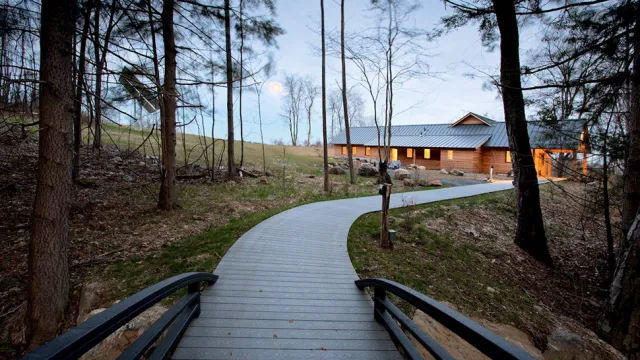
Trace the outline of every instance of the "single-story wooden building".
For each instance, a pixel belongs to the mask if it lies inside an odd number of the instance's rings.
[[[474,113],[469,113],[452,124],[392,125],[391,148],[391,161],[400,161],[402,165],[414,164],[424,166],[428,169],[455,169],[475,173],[488,173],[492,165],[495,173],[506,174],[511,170],[512,166],[505,124]],[[571,166],[574,171],[586,172],[587,166],[586,155],[589,151],[588,134],[583,122],[578,120],[566,120],[551,124],[535,121],[528,122],[528,131],[536,168],[539,176],[553,176],[552,171],[554,167],[559,166],[557,160],[560,154],[570,154]],[[378,132],[375,126],[367,127],[352,127],[350,133],[354,158],[371,162],[378,162]],[[346,136],[343,130],[331,140],[333,155],[335,157],[347,157]],[[581,158],[581,169],[578,168],[578,157],[579,153]]]

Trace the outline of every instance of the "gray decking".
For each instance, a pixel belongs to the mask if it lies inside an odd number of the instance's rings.
[[[220,262],[214,273],[220,276],[217,283],[203,293],[201,315],[190,325],[172,358],[176,359],[400,359],[400,356],[385,330],[373,320],[373,303],[366,293],[357,289],[354,282],[358,277],[350,262],[346,245],[349,228],[358,217],[368,212],[381,210],[381,197],[375,196],[314,203],[287,210],[262,222],[239,238]],[[494,183],[391,195],[391,207],[400,207],[409,203],[419,204],[475,195],[512,188],[509,182]]]

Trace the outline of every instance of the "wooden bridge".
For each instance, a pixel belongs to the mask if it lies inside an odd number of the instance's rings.
[[[458,333],[457,329],[471,335],[468,341],[485,353],[503,358],[528,358],[527,354],[478,325],[427,297],[395,283],[377,280],[360,281],[358,285],[354,284],[358,277],[350,261],[347,250],[347,236],[352,223],[363,214],[380,210],[381,198],[374,196],[314,203],[288,210],[265,220],[239,238],[223,258],[214,273],[205,279],[190,273],[191,280],[181,280],[181,287],[189,286],[190,292],[163,317],[148,339],[136,341],[122,358],[137,358],[136,354],[144,354],[166,329],[165,340],[157,347],[151,358],[199,359],[402,359],[397,346],[411,358],[419,355],[396,324],[397,321],[438,358],[451,357],[384,297],[387,290],[409,301]],[[149,288],[138,294],[141,298],[128,304],[126,299],[107,311],[112,314],[85,326],[83,345],[72,346],[74,339],[63,335],[32,354],[64,346],[68,351],[61,356],[67,359],[91,344],[85,337],[106,322],[114,322],[111,327],[124,324],[140,312],[136,306],[150,306],[142,298],[157,300],[159,291],[170,285],[159,283],[153,291]],[[396,194],[391,197],[391,208],[433,202],[510,189],[512,185],[505,182]],[[196,286],[201,279],[216,283],[200,293]],[[375,300],[358,287],[374,286],[376,290]],[[199,297],[199,302],[188,297]]]

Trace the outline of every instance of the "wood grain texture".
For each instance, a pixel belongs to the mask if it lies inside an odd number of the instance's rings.
[[[232,246],[216,268],[215,273],[220,276],[218,282],[204,291],[201,298],[201,315],[190,324],[173,357],[179,359],[399,359],[400,355],[384,329],[373,319],[373,304],[367,292],[358,290],[354,283],[358,277],[349,259],[346,245],[349,228],[358,217],[368,212],[381,210],[380,196],[371,197],[314,203],[288,210],[264,221],[246,233]],[[495,183],[406,193],[391,196],[390,207],[403,206],[402,198],[410,198],[418,204],[456,198],[509,189],[511,183]]]

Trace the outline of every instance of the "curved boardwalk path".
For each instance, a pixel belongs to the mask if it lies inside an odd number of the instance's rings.
[[[385,330],[373,320],[373,303],[366,293],[357,289],[354,282],[358,277],[350,261],[347,251],[347,236],[352,223],[363,214],[381,209],[381,196],[373,196],[313,203],[301,206],[285,211],[262,222],[239,238],[223,258],[214,273],[220,276],[216,284],[203,292],[201,316],[191,323],[173,356],[175,359],[400,359],[400,356]],[[470,196],[513,188],[510,182],[485,184],[397,194],[392,195],[391,207],[403,207],[403,198],[419,204]]]

